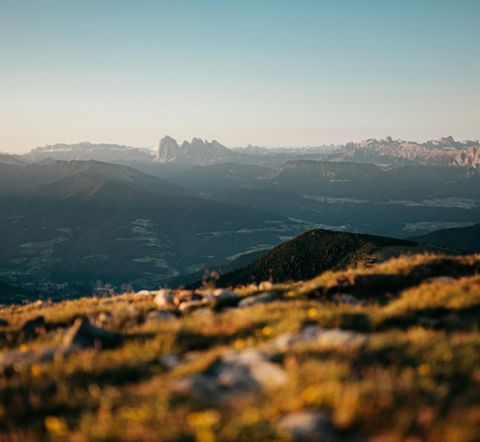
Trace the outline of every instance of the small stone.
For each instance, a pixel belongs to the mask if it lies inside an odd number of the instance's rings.
[[[51,304],[47,301],[43,300],[37,300],[35,303],[36,306],[42,308],[48,307]]]
[[[172,307],[175,306],[174,299],[174,295],[170,291],[161,289],[163,290],[158,291],[154,299],[155,304],[160,308]]]
[[[282,335],[271,341],[270,346],[277,351],[288,351],[292,346],[299,345],[307,345],[314,344],[324,346],[330,346],[337,347],[341,349],[354,349],[364,344],[368,338],[366,335],[356,332],[339,329],[324,329],[316,325],[308,325],[298,332],[294,333],[287,333]]]
[[[152,296],[156,294],[156,292],[154,292],[147,290],[142,290],[140,291],[135,293],[135,295],[142,296]]]
[[[180,290],[175,293],[175,297],[174,300],[175,304],[179,305],[184,302],[186,302],[192,300],[194,293],[193,291],[189,290]]]
[[[239,302],[238,306],[242,308],[247,307],[254,306],[252,305],[267,303],[275,301],[279,299],[279,296],[274,292],[265,292],[260,294],[246,297]]]
[[[180,361],[177,355],[171,354],[166,354],[159,357],[159,362],[162,366],[164,368],[168,370],[170,370],[174,368],[178,365],[179,365]]]
[[[195,300],[193,301],[189,301],[183,302],[179,304],[179,310],[183,313],[187,313],[197,309],[205,307],[208,304],[203,300]]]
[[[98,323],[103,324],[108,322],[112,319],[112,315],[110,313],[106,312],[103,312],[99,314],[97,319]]]
[[[268,388],[281,388],[287,381],[287,373],[278,365],[269,361],[265,355],[255,350],[246,350],[242,352],[230,352],[220,357],[209,366],[204,372],[191,375],[174,383],[173,390],[178,394],[191,397],[206,403],[218,403],[235,402],[239,399]]]
[[[278,426],[280,431],[291,438],[294,442],[333,442],[339,439],[335,435],[332,427],[326,413],[315,410],[305,410],[293,413],[286,416],[280,421]]]
[[[234,307],[238,305],[241,299],[237,294],[232,291],[228,290],[220,289],[216,289],[213,293],[213,299],[215,308],[217,311],[226,308],[230,307]]]
[[[100,348],[115,347],[120,341],[119,336],[114,333],[100,327],[91,324],[86,320],[78,317],[70,328],[64,338],[64,345],[68,347],[72,346],[82,348],[86,348],[91,347]]]
[[[427,282],[431,283],[434,282],[448,282],[455,281],[455,278],[453,278],[449,276],[439,276],[435,277],[428,278],[424,281]]]
[[[268,281],[262,281],[258,286],[259,290],[264,291],[272,290],[273,286],[272,282]]]

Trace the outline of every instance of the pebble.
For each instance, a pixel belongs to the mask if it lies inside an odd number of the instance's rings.
[[[163,290],[159,290],[155,296],[154,301],[157,306],[157,307],[162,308],[175,306],[174,299],[174,295],[170,291],[162,289]]]
[[[179,304],[179,310],[183,313],[187,313],[200,308],[206,307],[207,303],[203,300],[195,300],[191,301],[186,301]]]
[[[289,414],[280,420],[278,427],[281,432],[286,434],[292,440],[296,442],[334,442],[339,440],[335,435],[329,419],[326,413],[316,410],[303,410]]]
[[[168,370],[172,370],[174,368],[179,365],[180,361],[177,355],[171,354],[165,354],[161,356],[158,358],[160,365],[164,368]]]
[[[343,348],[347,348],[352,349],[365,344],[368,338],[367,335],[356,332],[339,329],[324,329],[316,325],[309,325],[296,332],[283,334],[270,342],[270,346],[277,351],[288,351],[292,346],[299,345],[306,345],[313,344]]]
[[[184,396],[188,396],[205,403],[222,403],[234,401],[267,388],[279,388],[287,383],[287,373],[278,365],[269,361],[265,355],[257,351],[248,349],[241,352],[229,352],[219,358],[208,367],[204,372],[194,374],[175,382],[172,387],[174,392]]]

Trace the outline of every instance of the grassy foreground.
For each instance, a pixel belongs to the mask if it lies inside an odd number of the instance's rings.
[[[127,294],[110,298],[90,298],[54,303],[43,302],[1,308],[0,338],[0,441],[62,440],[81,441],[250,441],[307,440],[391,442],[398,441],[480,441],[480,256],[455,257],[422,255],[400,258],[372,267],[325,273],[312,280],[289,284],[250,286],[227,291],[204,289],[195,294],[186,291]],[[83,339],[71,339],[80,318],[86,319],[99,335],[90,343]],[[104,329],[114,333],[103,337]]]

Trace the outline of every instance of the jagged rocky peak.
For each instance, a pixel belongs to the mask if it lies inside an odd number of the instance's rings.
[[[203,140],[200,138],[194,137],[190,143],[191,146],[205,146],[205,145],[209,143],[207,143]]]
[[[166,136],[160,141],[156,158],[157,161],[165,163],[168,162],[173,162],[178,160],[180,155],[180,148],[176,140],[169,136]]]
[[[365,162],[370,162],[382,164],[407,164],[450,165],[477,168],[479,167],[479,152],[480,148],[479,141],[460,141],[456,140],[451,136],[447,136],[438,139],[430,140],[424,143],[394,139],[387,137],[383,139],[368,139],[358,143],[351,142],[344,146],[343,159]]]
[[[190,163],[196,165],[205,165],[218,163],[232,160],[239,155],[215,140],[209,141],[194,137],[190,142],[184,141],[180,146],[172,137],[166,136],[160,142],[157,155],[156,160],[163,163],[176,162]]]

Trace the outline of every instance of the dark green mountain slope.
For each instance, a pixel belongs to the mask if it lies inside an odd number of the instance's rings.
[[[126,167],[96,162],[79,162],[71,161],[29,166],[12,171],[19,185],[17,190],[0,193],[0,226],[2,245],[0,249],[0,276],[11,282],[47,282],[94,284],[97,279],[117,285],[132,283],[135,287],[152,288],[181,273],[192,273],[214,263],[226,262],[229,257],[257,249],[259,245],[270,247],[281,242],[280,236],[298,233],[281,218],[264,211],[181,194],[182,188]]]
[[[412,241],[376,236],[316,229],[303,234],[274,248],[254,262],[245,267],[226,274],[220,277],[219,285],[231,285],[246,283],[253,281],[271,280],[276,282],[290,280],[302,280],[310,278],[324,271],[341,269],[361,263],[369,263],[405,252],[418,251],[417,244]]]
[[[426,235],[413,237],[410,239],[422,243],[428,243],[440,247],[447,247],[445,248],[455,249],[467,252],[480,252],[480,223],[472,226],[438,230]]]

